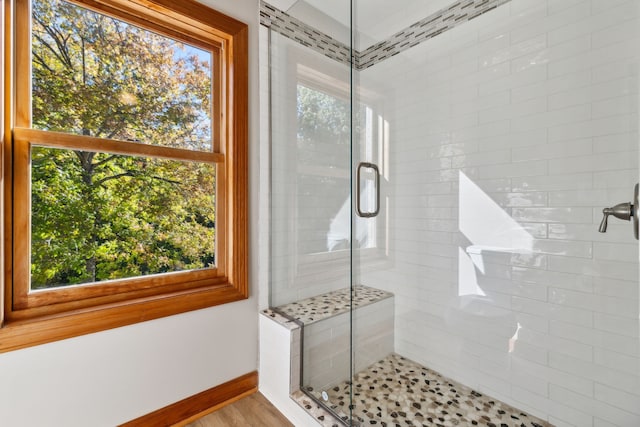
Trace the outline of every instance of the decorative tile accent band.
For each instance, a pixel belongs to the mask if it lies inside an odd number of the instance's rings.
[[[373,45],[357,55],[357,69],[362,70],[415,46],[463,23],[469,21],[510,1],[511,0],[465,0],[458,1],[413,24],[407,28],[393,35],[388,39]]]
[[[260,23],[265,26],[269,27],[273,30],[286,37],[318,52],[332,59],[349,66],[351,65],[351,50],[348,46],[317,30],[305,23],[295,18],[267,3],[260,1]]]
[[[415,23],[403,30],[393,35],[388,39],[373,45],[362,52],[353,50],[354,69],[363,70],[415,46],[463,23],[469,21],[512,0],[459,0],[446,7]],[[260,6],[261,24],[271,28],[284,36],[321,53],[330,58],[347,65],[351,65],[349,47],[312,27],[265,2],[261,1]]]

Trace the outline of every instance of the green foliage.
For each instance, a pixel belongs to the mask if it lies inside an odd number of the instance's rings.
[[[300,163],[331,167],[349,167],[348,159],[344,159],[350,143],[350,125],[351,109],[348,101],[302,85],[297,86],[297,112],[298,130],[297,134],[299,158]]]
[[[60,286],[167,272],[209,267],[215,263],[214,166],[203,164],[106,154],[91,150],[81,151],[32,147],[32,226],[31,259],[32,289]],[[199,150],[211,150],[211,76],[210,57],[201,51],[167,38],[59,0],[34,0],[32,40],[33,124],[36,128]]]

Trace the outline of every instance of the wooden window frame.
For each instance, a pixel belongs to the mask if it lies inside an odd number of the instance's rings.
[[[81,6],[211,51],[218,71],[213,70],[213,152],[202,152],[39,130],[30,128],[31,88],[30,24],[30,0],[3,1],[2,18],[2,109],[2,207],[2,238],[3,288],[0,294],[0,352],[4,352],[248,298],[248,36],[248,26],[193,0],[70,0]],[[160,158],[192,160],[216,165],[216,268],[145,276],[82,286],[34,292],[29,292],[29,237],[30,209],[29,176],[31,144]]]

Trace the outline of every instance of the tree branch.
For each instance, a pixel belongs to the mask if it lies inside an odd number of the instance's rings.
[[[38,53],[34,52],[33,51],[33,56],[37,63],[39,63],[43,68],[47,69],[50,73],[55,74],[55,72],[52,68],[47,65],[44,59]]]
[[[157,176],[151,176],[151,178],[155,179],[169,183],[174,184],[181,184],[181,182],[179,181],[169,179]]]
[[[105,182],[127,176],[133,177],[137,174],[131,171],[127,171],[127,172],[122,173],[107,177],[100,180],[94,184],[102,186]]]
[[[96,168],[101,166],[105,164],[118,157],[120,156],[118,155],[112,155],[98,162],[92,164],[93,167]]]
[[[80,161],[82,166],[85,170],[90,172],[92,169],[93,165],[92,160],[96,153],[94,152],[79,150],[74,150],[75,155],[76,154]]]
[[[106,182],[124,177],[126,176],[133,177],[141,175],[141,172],[131,171],[124,172],[104,178],[100,180],[95,183],[97,185],[102,185]],[[150,176],[150,178],[161,181],[176,185],[181,184],[180,181],[173,180],[166,178],[154,175],[155,176]]]
[[[67,44],[63,34],[56,29],[51,26],[46,25],[38,16],[34,16],[34,21],[41,25],[45,32],[52,38],[59,50],[57,51],[51,46],[47,43],[39,36],[35,32],[35,34],[39,41],[43,42],[56,57],[58,57],[61,62],[66,65],[68,69],[73,69],[72,61],[67,50]]]
[[[66,69],[72,70],[72,65],[63,58],[60,53],[43,38],[41,36],[34,32],[34,36],[38,42],[42,44],[45,47],[57,58],[60,63],[64,65]]]

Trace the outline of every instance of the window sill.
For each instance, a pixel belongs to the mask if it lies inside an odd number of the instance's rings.
[[[247,289],[240,289],[230,284],[212,286],[131,300],[122,303],[105,305],[86,308],[55,315],[44,316],[27,320],[6,320],[0,331],[0,353],[42,344],[146,321],[241,300],[248,298]]]

